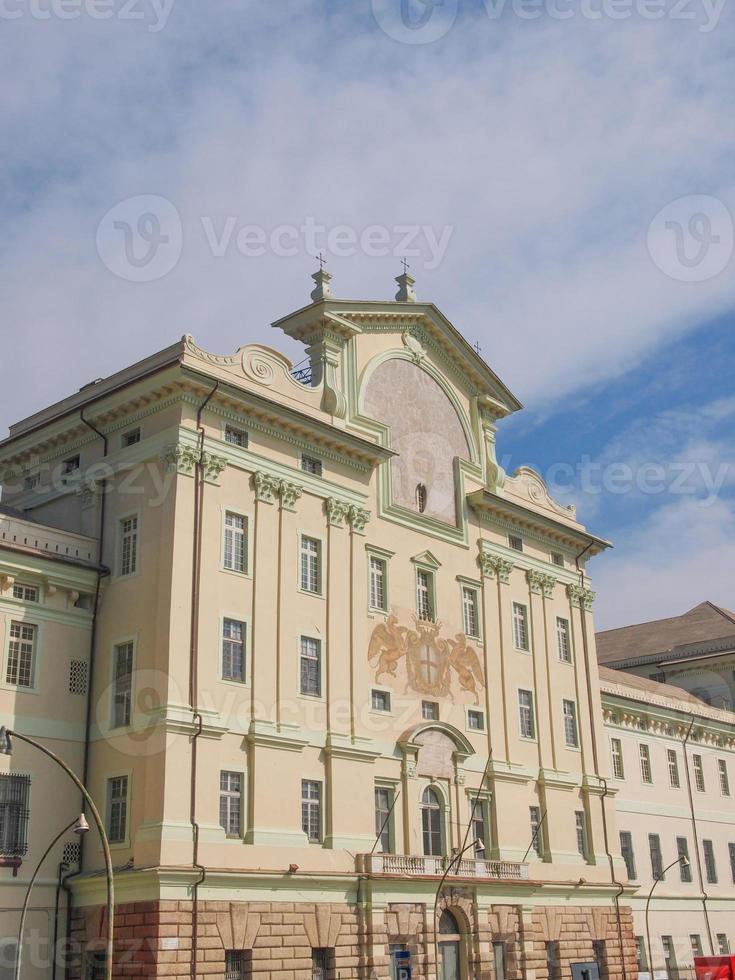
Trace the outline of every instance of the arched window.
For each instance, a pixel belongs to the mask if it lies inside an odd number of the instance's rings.
[[[445,909],[440,916],[438,932],[442,935],[459,935],[460,931],[459,926],[455,917],[449,910]]]
[[[425,855],[438,856],[443,855],[442,826],[442,807],[440,799],[436,791],[428,786],[423,792],[421,805],[422,815],[423,846]]]
[[[425,484],[419,483],[416,487],[416,505],[419,512],[422,513],[425,511],[427,502],[427,489]]]

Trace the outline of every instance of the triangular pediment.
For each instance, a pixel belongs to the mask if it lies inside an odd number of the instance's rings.
[[[431,551],[426,550],[411,558],[411,561],[416,564],[428,567],[434,569],[441,567],[441,563]]]

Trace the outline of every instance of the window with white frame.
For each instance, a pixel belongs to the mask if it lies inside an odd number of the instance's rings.
[[[127,832],[128,787],[128,776],[124,775],[108,779],[107,784],[107,835],[110,843],[119,843],[125,841]]]
[[[119,566],[118,571],[120,577],[133,574],[137,571],[138,559],[138,518],[136,514],[119,520]]]
[[[247,569],[247,519],[244,515],[231,511],[226,511],[224,517],[223,565],[225,569],[241,573],[245,573]]]
[[[512,534],[508,534],[508,545],[511,549],[519,552],[523,552],[523,540],[520,535]]]
[[[667,760],[670,786],[673,788],[680,788],[680,781],[677,752],[673,749],[667,749]]]
[[[730,946],[727,934],[723,933],[718,933],[716,937],[717,938],[719,955],[730,955]]]
[[[242,774],[238,772],[220,771],[219,823],[229,837],[240,837],[242,833]]]
[[[31,602],[38,603],[40,594],[37,586],[30,585],[14,582],[12,592],[13,598],[25,602]]]
[[[620,831],[619,834],[621,853],[625,864],[628,877],[630,881],[635,881],[637,877],[633,844],[631,831]]]
[[[469,730],[480,731],[484,731],[485,729],[484,711],[477,709],[467,708],[467,727]]]
[[[523,603],[513,602],[512,609],[513,639],[515,648],[527,651],[529,647],[528,612],[527,608]]]
[[[652,773],[650,759],[650,753],[649,746],[644,743],[639,743],[639,753],[641,777],[642,781],[649,784],[653,782],[652,777]]]
[[[318,476],[322,476],[323,470],[323,465],[321,460],[315,457],[306,454],[302,454],[301,459],[301,470],[310,474]]]
[[[568,747],[578,748],[579,744],[577,716],[577,709],[576,704],[573,700],[563,699],[563,715],[565,742]]]
[[[544,850],[543,840],[543,831],[540,806],[531,806],[529,809],[529,815],[531,835],[531,848],[540,858]]]
[[[76,455],[66,459],[62,463],[62,473],[66,475],[79,470],[80,466],[80,455]]]
[[[315,594],[321,593],[321,542],[317,539],[302,534],[300,549],[300,586],[303,591]]]
[[[386,712],[390,712],[391,708],[391,696],[389,691],[373,688],[371,691],[371,707],[373,711]]]
[[[122,448],[127,448],[137,444],[141,441],[141,431],[140,427],[136,427],[127,430],[121,434],[121,444]]]
[[[624,765],[622,743],[619,738],[611,738],[611,753],[613,774],[615,778],[624,779]]]
[[[41,480],[40,473],[36,473],[25,476],[23,483],[23,490],[27,491],[35,489],[40,485]]]
[[[320,781],[310,780],[302,780],[302,828],[310,842],[321,842],[321,827],[322,823],[321,812],[322,785]]]
[[[2,773],[0,777],[0,857],[21,857],[28,852],[28,832],[30,781],[30,776],[26,774]]]
[[[704,856],[706,877],[707,882],[711,884],[716,884],[718,880],[716,866],[713,841],[708,839],[702,839],[702,847]]]
[[[243,622],[229,618],[224,618],[222,622],[222,678],[229,681],[244,682],[246,678],[246,628]]]
[[[439,707],[438,703],[424,700],[422,703],[422,718],[425,720],[439,720]]]
[[[535,721],[533,693],[529,690],[522,689],[518,691],[519,715],[520,733],[523,738],[535,738]]]
[[[720,788],[722,796],[730,797],[730,789],[728,769],[726,760],[722,759],[718,759],[718,770],[720,782]]]
[[[487,830],[488,824],[486,817],[486,799],[480,796],[476,796],[469,801],[471,816],[471,829],[473,841],[479,842],[481,846],[475,848],[473,853],[476,858],[480,860],[485,859],[487,854],[488,844]]]
[[[693,765],[695,780],[695,786],[698,792],[704,793],[706,789],[705,782],[702,756],[697,754],[693,755]]]
[[[660,838],[659,834],[648,834],[649,846],[649,852],[651,864],[651,873],[654,881],[664,879],[664,874],[661,849]]]
[[[462,605],[463,627],[465,634],[475,638],[479,637],[478,593],[476,588],[470,586],[462,585]]]
[[[559,660],[565,663],[572,663],[572,658],[570,631],[570,627],[568,619],[561,617],[556,617],[556,627],[557,643]]]
[[[387,562],[383,559],[373,555],[369,555],[369,604],[371,608],[383,611],[387,610]]]
[[[692,955],[696,957],[702,956],[703,951],[702,947],[701,936],[698,934],[690,934],[690,942]]]
[[[391,853],[392,847],[392,819],[393,789],[388,787],[376,786],[374,791],[375,807],[375,833],[380,850],[385,853]]]
[[[550,557],[553,564],[559,567],[564,567],[564,557],[562,553],[558,552],[552,552]]]
[[[577,850],[583,857],[587,858],[587,841],[586,820],[584,811],[575,811],[575,826],[577,846]]]
[[[300,691],[301,695],[321,696],[321,640],[303,635],[300,639]]]
[[[113,646],[113,681],[112,728],[127,727],[131,722],[134,643],[129,641]]]
[[[241,448],[247,448],[249,439],[247,431],[233,425],[227,424],[224,431],[224,437],[226,442]]]
[[[731,874],[732,882],[735,883],[735,843],[731,842],[728,845],[728,849],[730,862]]]
[[[442,802],[437,790],[430,786],[423,791],[421,802],[421,810],[423,851],[426,856],[440,856],[444,853],[443,812]]]
[[[420,620],[433,622],[435,613],[434,592],[434,578],[433,573],[425,569],[417,569],[416,574],[416,601],[417,615]]]
[[[6,674],[6,683],[20,687],[33,688],[35,681],[38,626],[26,623],[11,621],[9,633],[9,639]]]
[[[676,837],[677,853],[679,860],[680,879],[684,883],[690,883],[692,880],[692,871],[689,857],[688,842],[687,837]]]

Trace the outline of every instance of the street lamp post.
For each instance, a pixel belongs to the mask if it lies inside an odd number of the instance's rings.
[[[45,746],[30,737],[0,726],[0,754],[13,755],[12,738],[17,738],[31,745],[53,760],[69,777],[80,791],[93,818],[101,840],[105,862],[107,885],[107,899],[106,903],[107,921],[105,980],[112,980],[114,899],[114,886],[111,854],[108,840],[102,820],[93,799],[84,785],[69,766],[58,756]]]
[[[690,864],[689,860],[685,855],[681,855],[664,869],[659,876],[655,878],[648,895],[645,910],[645,917],[646,937],[648,950],[649,970],[649,977],[653,980],[653,963],[649,924],[649,908],[654,889],[659,882],[664,877],[665,873],[679,863],[682,868],[688,868]]]
[[[476,838],[455,853],[449,862],[440,881],[435,895],[433,916],[434,936],[435,966],[437,980],[439,976],[439,949],[437,915],[438,903],[445,881],[453,867],[458,864],[464,854],[470,849],[483,850],[484,846],[483,842]]]

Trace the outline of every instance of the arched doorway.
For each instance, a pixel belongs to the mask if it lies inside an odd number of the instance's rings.
[[[430,856],[440,856],[444,854],[443,825],[443,806],[438,793],[433,787],[427,787],[422,794],[421,809],[423,846],[424,854]]]
[[[466,964],[463,938],[458,921],[454,915],[447,909],[443,909],[438,924],[438,932],[439,980],[463,980],[466,976]]]

